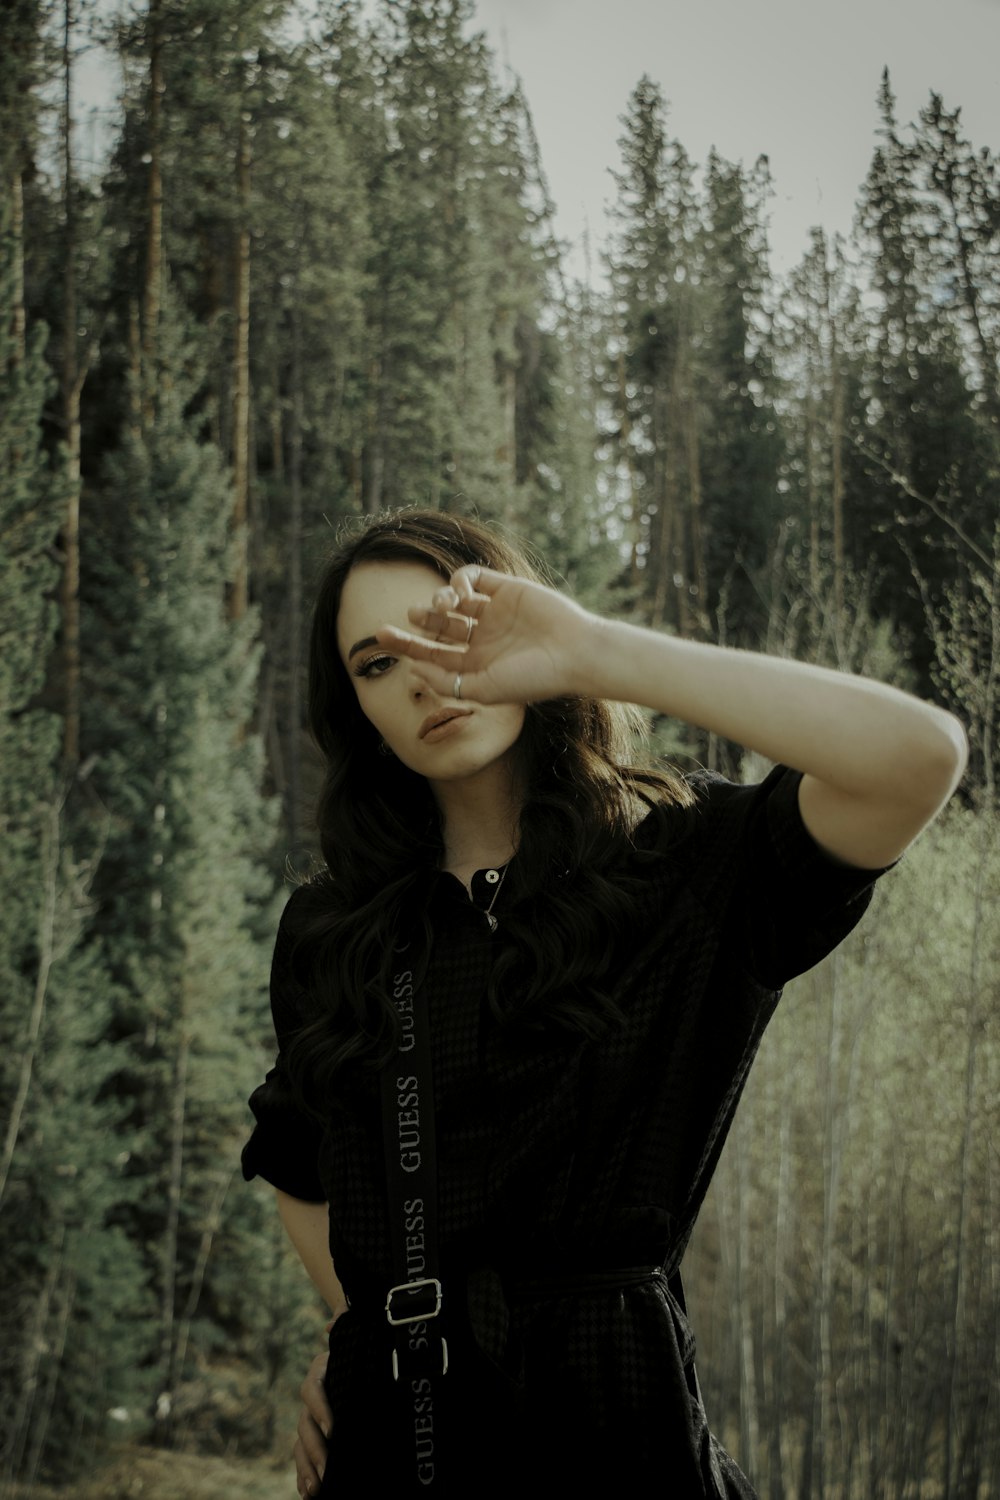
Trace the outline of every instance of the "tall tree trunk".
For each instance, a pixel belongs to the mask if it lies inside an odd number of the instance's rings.
[[[821,1238],[820,1273],[817,1300],[817,1357],[818,1421],[814,1478],[815,1494],[819,1500],[826,1494],[830,1478],[827,1461],[831,1435],[831,1415],[833,1407],[833,1356],[831,1324],[833,1293],[833,1267],[841,1158],[837,1119],[839,1111],[838,1091],[841,1049],[840,987],[835,976],[830,1001],[825,1109],[824,1195]]]
[[[816,643],[820,635],[820,604],[822,589],[821,548],[821,531],[817,476],[817,431],[816,398],[811,369],[807,366],[807,388],[805,406],[804,450],[806,471],[806,493],[809,523],[809,576],[810,588],[809,611],[809,642]]]
[[[76,1275],[70,1255],[58,1304],[54,1334],[47,1337],[47,1365],[44,1388],[38,1411],[32,1424],[32,1445],[24,1466],[24,1478],[29,1485],[34,1485],[38,1469],[44,1450],[54,1407],[76,1293]],[[60,1449],[63,1456],[68,1456],[64,1433],[60,1433]]]
[[[248,537],[249,491],[249,414],[250,392],[249,348],[250,308],[250,211],[251,137],[245,109],[241,98],[237,145],[237,219],[234,290],[235,334],[234,355],[232,461],[234,497],[233,506],[233,529],[236,547],[234,569],[228,604],[230,619],[241,619],[246,615],[249,601],[249,541]]]
[[[625,356],[625,340],[623,335],[618,356],[618,394],[620,415],[619,434],[619,450],[622,456],[628,487],[626,504],[630,522],[631,535],[630,548],[630,582],[634,597],[638,597],[641,580],[641,572],[639,560],[642,537],[642,520],[640,500],[631,450],[631,432]]]
[[[162,1388],[157,1400],[156,1417],[161,1440],[169,1447],[173,1437],[173,1406],[176,1382],[179,1376],[176,1360],[176,1288],[179,1253],[180,1212],[183,1180],[183,1165],[190,1044],[186,998],[183,998],[178,1024],[179,1032],[173,1068],[170,1121],[170,1158],[167,1191],[167,1215],[164,1227],[162,1252],[161,1317],[161,1350]],[[181,982],[186,995],[187,977]]]
[[[193,1272],[190,1290],[177,1330],[174,1360],[175,1368],[178,1373],[183,1371],[192,1322],[197,1310],[214,1239],[220,1227],[223,1207],[235,1173],[235,1166],[231,1166],[221,1174],[205,1219]]]
[[[31,1085],[33,1070],[43,1024],[49,979],[54,956],[58,888],[59,884],[61,803],[55,803],[47,809],[42,831],[40,858],[44,882],[37,931],[38,961],[31,1015],[21,1055],[18,1082],[7,1125],[0,1165],[0,1205],[2,1203]]]
[[[66,1229],[64,1221],[60,1216],[53,1225],[52,1234],[48,1248],[49,1260],[44,1281],[35,1301],[34,1317],[23,1346],[24,1350],[11,1429],[13,1435],[8,1467],[11,1475],[17,1475],[22,1471],[32,1429],[35,1400],[38,1392],[40,1369],[46,1346],[46,1336],[52,1303],[63,1270]]]
[[[288,674],[287,798],[286,813],[291,847],[297,851],[301,834],[302,804],[302,764],[301,745],[303,729],[302,663],[303,619],[302,556],[302,480],[304,411],[301,348],[301,317],[296,286],[291,318],[291,416],[289,490],[290,507],[288,541]]]
[[[758,1388],[756,1370],[756,1348],[754,1335],[753,1254],[750,1224],[750,1209],[752,1192],[750,1154],[747,1143],[752,1126],[746,1102],[736,1125],[735,1196],[735,1227],[737,1240],[735,1301],[739,1346],[741,1446],[743,1458],[752,1471],[759,1457]]]
[[[366,513],[373,514],[382,509],[388,435],[389,384],[391,377],[390,360],[384,352],[372,359],[369,375],[369,384],[372,392],[367,459],[364,507]],[[387,333],[384,318],[380,330],[380,337],[384,348]]]
[[[692,606],[690,588],[692,577],[688,511],[681,501],[681,478],[683,461],[684,399],[680,369],[676,365],[672,371],[664,425],[666,436],[666,479],[670,508],[674,516],[672,568],[669,581],[670,591],[676,602],[676,620],[679,633],[688,639],[696,633],[696,620]]]
[[[956,1174],[958,1197],[954,1249],[954,1263],[946,1327],[950,1331],[946,1378],[947,1400],[944,1487],[945,1495],[959,1494],[962,1483],[962,1450],[958,1438],[964,1420],[962,1378],[968,1360],[968,1319],[967,1315],[969,1236],[971,1209],[972,1163],[975,1128],[978,1050],[984,1022],[980,1014],[980,973],[982,960],[984,903],[987,899],[986,879],[994,821],[991,807],[979,822],[979,844],[973,905],[973,920],[967,984],[967,1028],[961,1140]]]
[[[150,58],[149,97],[149,146],[150,158],[147,195],[147,245],[143,296],[142,347],[144,371],[144,419],[147,430],[152,427],[156,348],[161,299],[162,269],[162,211],[161,143],[162,131],[161,110],[163,93],[161,0],[150,0],[148,27]]]
[[[649,624],[656,627],[666,623],[670,617],[668,606],[671,601],[677,602],[676,578],[685,547],[683,516],[678,505],[676,476],[670,437],[669,395],[657,385],[652,396],[653,429],[652,480],[652,501],[655,508],[655,521],[651,531],[649,558],[653,573]],[[679,623],[678,611],[674,611],[673,618]]]
[[[66,768],[74,768],[79,758],[80,722],[80,684],[79,539],[81,484],[80,394],[84,377],[77,360],[77,306],[74,183],[72,151],[73,114],[71,45],[73,22],[73,0],[64,0],[63,27],[64,113],[63,120],[64,274],[64,333],[62,355],[61,392],[66,454],[67,497],[63,526],[64,563],[61,587],[61,605],[64,681],[64,715],[63,760]]]
[[[788,1371],[786,1355],[787,1327],[787,1262],[791,1231],[790,1220],[792,1160],[792,1100],[788,1081],[790,1073],[786,1077],[782,1095],[778,1161],[773,1268],[774,1334],[773,1371],[775,1397],[769,1429],[770,1500],[785,1500],[788,1489],[784,1474],[784,1456],[782,1438],[787,1426],[785,1407]]]
[[[824,261],[826,288],[826,311],[830,344],[831,420],[831,506],[834,585],[834,635],[838,661],[841,656],[844,616],[844,489],[843,470],[844,424],[844,401],[843,378],[837,321],[833,307],[831,271],[828,264]]]
[[[24,209],[22,173],[18,170],[13,170],[10,181],[12,258],[13,280],[13,304],[11,316],[12,363],[15,368],[22,364],[26,354],[26,316],[24,294]]]
[[[693,581],[697,591],[697,602],[694,610],[700,630],[706,637],[710,635],[710,621],[708,613],[708,587],[704,548],[702,506],[702,488],[698,416],[696,399],[693,394],[688,398],[686,415],[689,504]]]

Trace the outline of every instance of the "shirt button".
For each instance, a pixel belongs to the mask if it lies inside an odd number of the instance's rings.
[[[486,881],[491,884],[496,884],[500,878],[499,872],[495,869],[490,869],[486,871],[485,876]]]

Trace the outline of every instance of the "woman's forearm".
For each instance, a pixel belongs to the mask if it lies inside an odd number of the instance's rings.
[[[873,865],[893,859],[948,799],[964,769],[967,751],[964,731],[952,714],[879,682],[794,661],[681,640],[617,622],[595,619],[580,659],[583,665],[582,693],[638,703],[714,733],[803,772],[822,786],[803,786],[802,811],[816,836],[842,858]],[[846,825],[856,823],[858,836]]]
[[[278,1209],[282,1222],[308,1274],[336,1318],[347,1308],[345,1295],[336,1274],[329,1247],[329,1216],[328,1205],[303,1201],[276,1189]]]

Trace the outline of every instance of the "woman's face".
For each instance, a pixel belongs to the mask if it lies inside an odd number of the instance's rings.
[[[422,678],[420,664],[403,657],[396,657],[373,639],[375,630],[386,623],[413,632],[408,616],[409,607],[429,607],[433,593],[444,584],[439,574],[430,566],[408,561],[391,562],[374,561],[357,564],[350,572],[342,590],[337,629],[339,653],[355,688],[360,707],[390,750],[408,767],[432,783],[474,776],[506,758],[519,736],[526,716],[523,705],[484,705],[437,695]]]

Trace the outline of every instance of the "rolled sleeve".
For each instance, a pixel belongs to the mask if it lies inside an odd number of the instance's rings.
[[[886,870],[857,868],[834,858],[818,845],[803,821],[799,804],[800,772],[777,766],[761,785],[764,799],[764,816],[752,830],[747,855],[747,879],[751,897],[749,904],[751,965],[758,979],[777,988],[817,964],[844,940],[868,909],[877,880]]]
[[[257,1124],[243,1151],[241,1160],[243,1176],[248,1181],[258,1176],[289,1195],[309,1202],[325,1202],[326,1196],[319,1174],[318,1161],[322,1132],[319,1124],[306,1114],[297,1103],[279,1057],[275,1066],[250,1097],[249,1105]]]
[[[280,1049],[274,1066],[248,1100],[256,1126],[241,1155],[242,1173],[247,1182],[258,1175],[280,1190],[305,1201],[325,1203],[327,1196],[319,1174],[318,1161],[324,1133],[321,1122],[305,1109],[291,1081]],[[279,926],[271,967],[270,990],[272,1016],[280,1048],[303,1021],[305,992],[294,976],[290,960],[292,944],[287,917],[296,898],[293,893]]]
[[[882,870],[860,869],[838,861],[819,846],[804,823],[799,806],[800,772],[778,765],[758,784],[739,785],[708,771],[689,777],[696,803],[681,815],[682,838],[674,845],[674,860],[684,867],[685,881],[723,932],[727,960],[741,965],[767,990],[780,990],[789,980],[817,964],[845,938],[864,915]]]

